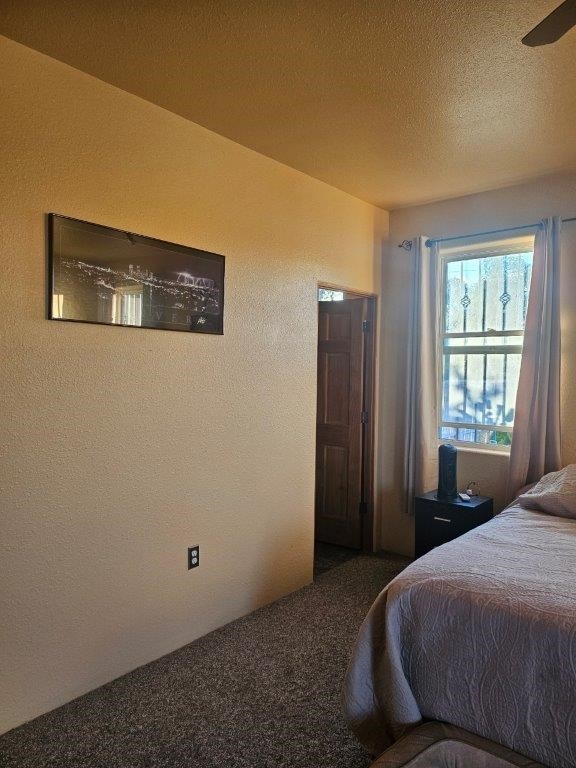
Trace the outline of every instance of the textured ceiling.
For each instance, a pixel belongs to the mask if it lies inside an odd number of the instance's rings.
[[[576,167],[576,29],[554,45],[533,49],[520,45],[520,38],[560,2],[551,0],[250,0],[0,0],[0,33],[14,39],[365,200],[389,209],[493,188]]]

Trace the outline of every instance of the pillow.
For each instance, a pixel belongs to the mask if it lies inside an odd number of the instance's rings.
[[[536,510],[557,516],[576,519],[576,464],[571,464],[560,470],[544,475],[531,489],[519,495],[518,502],[524,508]]]

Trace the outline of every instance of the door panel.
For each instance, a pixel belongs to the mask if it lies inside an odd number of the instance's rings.
[[[349,392],[349,355],[344,352],[327,352],[324,357],[323,384],[326,390],[323,394],[324,408],[323,421],[325,425],[348,426],[349,414],[348,410]]]
[[[349,340],[352,332],[350,315],[341,311],[335,312],[332,314],[326,314],[326,334],[325,339],[330,341]],[[340,302],[331,303],[333,307],[336,304],[340,305]],[[323,304],[328,304],[328,302],[323,302]],[[351,300],[354,301],[362,301],[360,300]]]
[[[336,519],[346,521],[347,517],[348,485],[348,451],[345,447],[330,445],[323,445],[323,489],[322,508],[330,511],[332,519]]]
[[[316,538],[321,541],[356,548],[362,547],[362,521],[360,515],[362,464],[362,433],[361,416],[363,404],[363,322],[365,318],[367,302],[362,297],[342,301],[319,302],[318,379],[316,470]]]

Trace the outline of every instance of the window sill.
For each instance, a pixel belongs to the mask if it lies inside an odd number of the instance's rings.
[[[510,457],[510,446],[502,446],[486,447],[479,445],[473,445],[469,443],[446,439],[444,440],[438,440],[438,446],[445,444],[453,445],[459,452],[495,456],[507,459]]]

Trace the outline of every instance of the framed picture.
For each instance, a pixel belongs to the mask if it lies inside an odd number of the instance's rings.
[[[49,282],[48,313],[51,320],[95,323],[113,325],[217,334],[223,334],[224,256],[209,252],[55,214],[49,214]]]

